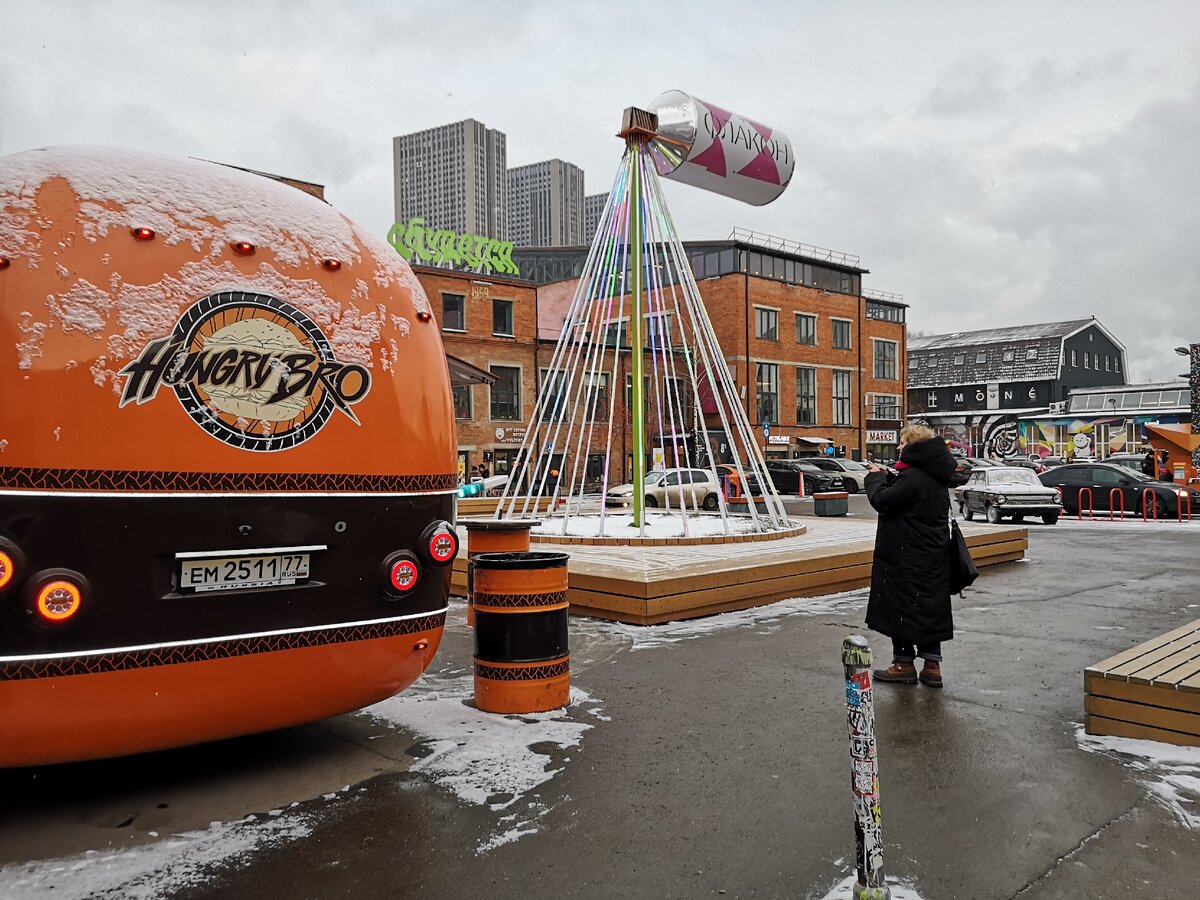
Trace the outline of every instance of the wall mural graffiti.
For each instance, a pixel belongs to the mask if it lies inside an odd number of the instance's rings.
[[[1022,452],[1018,434],[1018,422],[1008,414],[988,414],[941,418],[936,422],[918,418],[913,421],[925,425],[950,442],[951,446],[963,450],[968,456],[987,457],[1003,457]]]

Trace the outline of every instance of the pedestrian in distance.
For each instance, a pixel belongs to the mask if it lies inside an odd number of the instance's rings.
[[[1174,482],[1174,475],[1170,466],[1170,455],[1169,450],[1165,449],[1160,450],[1159,479],[1163,481],[1170,482]]]
[[[1152,447],[1148,447],[1144,458],[1141,463],[1141,472],[1151,478],[1157,478],[1157,461],[1155,451]]]
[[[868,500],[879,515],[866,620],[867,627],[892,639],[893,661],[889,668],[874,671],[875,681],[942,687],[942,643],[954,637],[950,589],[949,487],[964,480],[956,471],[956,462],[943,439],[923,425],[909,425],[901,431],[898,446],[899,460],[892,471],[872,462],[864,483]],[[918,656],[924,661],[919,675],[914,663]]]

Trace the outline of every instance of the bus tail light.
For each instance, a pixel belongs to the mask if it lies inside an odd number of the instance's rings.
[[[443,520],[434,522],[427,528],[422,536],[421,543],[431,563],[436,565],[443,566],[451,563],[458,554],[458,541],[457,534],[449,523]]]
[[[0,595],[17,584],[24,575],[25,558],[19,547],[7,539],[0,537]]]
[[[381,566],[381,578],[385,592],[392,598],[404,596],[412,592],[420,582],[421,570],[418,560],[410,553],[406,551],[399,551],[388,556]]]
[[[83,608],[88,605],[88,585],[86,579],[77,572],[62,569],[39,572],[29,583],[27,594],[27,611],[37,624],[48,627],[59,627],[75,619]]]

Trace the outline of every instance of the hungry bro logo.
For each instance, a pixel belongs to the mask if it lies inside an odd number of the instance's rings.
[[[364,366],[337,360],[327,339],[313,321],[292,305],[269,295],[236,291],[211,294],[185,311],[170,335],[150,341],[136,358],[118,373],[126,379],[119,406],[150,402],[164,384],[172,388],[188,415],[207,432],[231,446],[252,451],[277,451],[292,448],[314,436],[337,410],[359,425],[352,407],[370,392],[370,374]]]

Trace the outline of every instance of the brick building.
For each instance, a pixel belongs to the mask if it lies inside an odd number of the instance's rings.
[[[766,456],[795,457],[832,451],[856,459],[892,456],[903,419],[906,369],[906,306],[897,296],[863,291],[857,257],[746,232],[738,232],[727,241],[685,243],[698,287],[746,413]],[[535,262],[521,249],[512,254],[528,281],[489,277],[431,267],[413,267],[438,315],[447,353],[498,377],[496,384],[455,387],[461,467],[468,472],[482,461],[493,474],[507,474],[514,461],[553,353],[587,248],[538,248]],[[597,415],[606,418],[611,402],[614,423],[624,423],[611,448],[623,463],[609,478],[625,479],[631,469],[630,398],[630,355],[624,339],[613,383],[611,370],[599,376],[594,387]],[[586,464],[588,482],[600,480],[604,449],[596,440]],[[651,397],[646,422],[659,421]],[[648,448],[659,436],[647,433]]]
[[[455,384],[453,391],[461,476],[481,463],[493,474],[507,474],[521,444],[536,395],[537,351],[537,320],[536,287],[528,282],[493,276],[484,279],[475,274],[434,267],[413,266],[436,314],[446,353],[496,377],[492,384]]]

